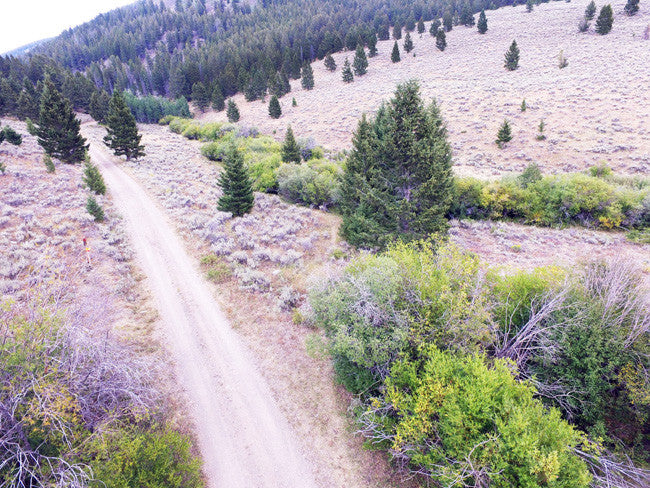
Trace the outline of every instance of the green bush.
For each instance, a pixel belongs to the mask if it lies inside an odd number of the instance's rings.
[[[318,206],[324,205],[328,206],[337,204],[342,171],[339,165],[331,162],[311,160],[302,164],[282,164],[277,171],[278,191],[280,195],[295,203]]]

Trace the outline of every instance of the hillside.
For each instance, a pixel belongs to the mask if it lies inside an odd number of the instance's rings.
[[[414,78],[420,81],[424,98],[437,98],[447,123],[455,154],[455,168],[458,173],[491,177],[506,172],[518,172],[531,162],[536,162],[547,172],[579,171],[604,160],[619,172],[647,174],[650,170],[650,121],[647,108],[650,104],[650,91],[641,88],[650,84],[650,42],[642,37],[650,18],[647,3],[634,18],[622,15],[624,0],[612,2],[615,13],[614,29],[606,36],[578,32],[577,25],[589,0],[541,4],[528,14],[524,5],[487,12],[489,31],[482,36],[474,28],[458,26],[446,35],[448,46],[443,53],[435,48],[435,39],[427,33],[413,36],[415,57],[402,54],[402,61],[394,64],[389,59],[394,40],[378,42],[378,57],[370,58],[368,73],[349,84],[342,83],[340,70],[346,56],[352,61],[354,51],[334,54],[338,69],[333,73],[327,71],[320,60],[314,64],[315,88],[311,91],[301,90],[299,81],[292,82],[292,92],[281,99],[283,114],[277,121],[269,117],[267,103],[245,101],[241,94],[234,97],[241,113],[240,124],[253,126],[280,139],[289,123],[299,137],[312,137],[317,143],[333,149],[347,149],[361,113],[375,111],[381,101],[389,98],[398,83]],[[494,142],[498,128],[505,117],[512,121],[514,138],[506,150],[499,150]],[[517,40],[521,53],[520,68],[511,73],[503,68],[503,56],[513,39]],[[537,127],[541,119],[545,120],[547,140],[535,141]],[[225,114],[212,112],[201,115],[200,120],[226,121]],[[557,58],[562,49],[570,64],[564,69],[558,69]],[[519,108],[524,98],[529,107],[523,114]],[[296,99],[298,107],[291,107],[291,97]]]

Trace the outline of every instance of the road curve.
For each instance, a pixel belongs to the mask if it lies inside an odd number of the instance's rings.
[[[311,469],[282,413],[273,401],[269,387],[255,366],[251,355],[232,329],[211,295],[210,289],[167,218],[142,187],[117,164],[118,160],[100,143],[89,138],[91,159],[100,167],[114,202],[124,219],[137,261],[147,278],[165,328],[164,332],[178,368],[178,376],[190,402],[188,410],[193,420],[204,465],[204,471],[209,488],[310,488],[318,486]]]

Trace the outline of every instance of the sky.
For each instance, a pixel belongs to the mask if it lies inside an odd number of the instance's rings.
[[[90,20],[99,14],[127,4],[134,3],[135,0],[0,0],[2,4],[0,15],[0,54],[41,39],[56,36],[65,30]]]

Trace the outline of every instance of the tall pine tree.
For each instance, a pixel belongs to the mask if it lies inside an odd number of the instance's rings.
[[[363,46],[360,44],[358,44],[356,50],[352,65],[353,65],[354,73],[357,76],[362,76],[367,73],[368,63],[366,55]]]
[[[218,112],[225,110],[225,100],[221,88],[218,86],[216,86],[213,91],[212,97],[211,101],[213,109]]]
[[[282,114],[282,112],[280,104],[277,96],[273,95],[270,100],[268,109],[270,117],[274,119],[278,119]]]
[[[232,123],[238,122],[240,118],[240,113],[238,108],[235,102],[231,99],[229,99],[228,102],[227,107],[227,111],[226,113],[228,121]]]
[[[70,102],[62,96],[50,79],[46,78],[41,99],[38,127],[35,128],[35,134],[38,138],[38,142],[47,154],[64,162],[72,164],[83,161],[87,149],[86,140],[80,135],[80,123],[73,112]]]
[[[140,145],[141,136],[138,131],[135,119],[130,109],[126,104],[124,97],[121,92],[115,90],[109,104],[109,111],[106,124],[107,134],[104,138],[105,144],[112,149],[115,155],[120,156],[125,155],[127,160],[136,159],[145,155],[144,150],[144,146]]]
[[[325,58],[324,61],[324,66],[325,66],[327,70],[332,72],[336,71],[337,66],[335,61],[331,54],[328,53]]]
[[[410,33],[407,32],[407,33],[404,40],[404,50],[408,53],[409,53],[413,50],[414,46],[413,42],[411,38]]]
[[[346,83],[350,83],[354,81],[354,75],[351,66],[347,57],[346,56],[342,70],[342,80]]]
[[[91,162],[90,158],[87,158],[84,167],[84,172],[83,181],[87,188],[91,191],[98,195],[104,195],[106,191],[106,186],[103,178],[100,172],[98,167]]]
[[[484,10],[481,10],[477,24],[477,29],[480,34],[484,34],[486,33],[488,29],[488,25],[486,15]]]
[[[447,140],[446,130],[435,101],[429,108],[425,107],[420,97],[418,82],[411,81],[398,86],[394,98],[386,105],[382,106],[373,121],[362,118],[354,135],[353,149],[347,162],[341,190],[341,208],[343,215],[342,235],[353,245],[364,247],[383,247],[398,238],[409,240],[421,239],[434,232],[445,231],[448,227],[446,216],[452,202],[453,184],[451,148]]]
[[[91,96],[89,110],[90,115],[97,121],[102,124],[106,122],[106,120],[109,111],[110,97],[106,91],[102,89],[94,92]]]
[[[309,63],[305,63],[302,68],[301,73],[301,82],[302,88],[306,90],[310,90],[314,88],[314,77],[312,68]]]
[[[601,35],[605,35],[611,31],[613,23],[613,11],[611,5],[609,4],[602,7],[600,11],[599,15],[597,19],[595,28],[597,33]]]
[[[205,85],[201,82],[196,82],[192,87],[192,100],[200,111],[203,112],[209,107],[210,103],[210,98],[208,90]]]
[[[220,177],[218,184],[221,188],[223,193],[218,202],[217,208],[221,211],[231,213],[236,217],[241,216],[251,211],[254,204],[254,196],[251,181],[245,166],[243,156],[234,144],[227,151],[224,160],[224,169]]]
[[[446,35],[444,29],[440,29],[437,31],[436,38],[436,47],[443,52],[447,45],[446,39]]]
[[[629,16],[633,16],[634,15],[638,12],[639,8],[639,0],[627,0],[627,2],[624,8],[625,13]]]
[[[515,39],[512,43],[505,55],[505,60],[504,65],[507,70],[513,71],[518,68],[519,58],[519,50]]]
[[[399,48],[396,40],[391,54],[391,61],[394,63],[400,62],[401,60]]]
[[[369,36],[368,41],[368,57],[372,58],[376,56],[378,52],[377,49],[377,36],[374,32]]]
[[[295,137],[291,126],[288,126],[284,142],[281,149],[281,156],[283,162],[291,162],[300,163],[301,159],[301,155],[300,148],[295,139]]]

